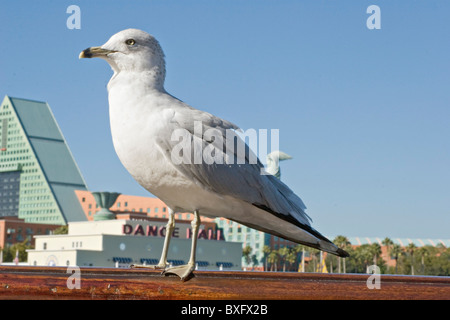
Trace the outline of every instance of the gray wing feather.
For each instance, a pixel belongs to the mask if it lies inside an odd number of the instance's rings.
[[[301,199],[286,185],[274,176],[261,174],[265,170],[263,166],[250,149],[234,131],[239,129],[236,125],[205,112],[189,107],[172,110],[170,122],[170,130],[183,133],[184,145],[190,147],[190,151],[203,150],[203,157],[199,163],[199,153],[191,152],[187,154],[182,154],[183,161],[173,161],[174,152],[178,152],[180,145],[180,140],[166,138],[172,134],[160,136],[156,141],[168,160],[172,162],[176,169],[205,189],[221,194],[232,196],[260,207],[266,207],[273,213],[280,214],[293,217],[302,224],[310,225],[309,218],[305,211],[306,207]],[[239,153],[237,148],[227,148],[233,140],[237,144],[242,144],[245,150],[244,154]],[[202,131],[198,130],[199,123],[201,123]],[[212,135],[206,135],[208,129]],[[251,163],[250,159],[257,159]]]

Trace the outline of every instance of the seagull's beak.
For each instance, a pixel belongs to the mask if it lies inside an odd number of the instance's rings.
[[[112,53],[117,52],[117,51],[105,49],[101,47],[91,47],[82,51],[79,56],[80,59],[83,58],[105,57],[109,54]]]

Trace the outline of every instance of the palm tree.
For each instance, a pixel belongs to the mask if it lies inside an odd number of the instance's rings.
[[[394,258],[395,262],[395,274],[399,273],[398,272],[398,260],[399,256],[403,253],[402,247],[398,244],[393,244],[390,249],[389,251],[389,255]]]
[[[296,262],[298,254],[297,253],[294,249],[290,248],[288,255],[286,256],[286,260],[289,264],[289,269],[292,270],[292,264],[294,264]]]
[[[428,256],[429,254],[429,248],[428,250],[427,246],[423,246],[419,248],[418,248],[417,252],[421,257],[421,271],[419,271],[423,274],[425,274],[425,256]]]
[[[377,265],[377,261],[381,254],[381,247],[378,243],[374,243],[370,245],[370,251],[373,257],[373,264],[376,265]]]
[[[373,253],[371,247],[372,246],[368,244],[364,244],[360,246],[355,250],[355,257],[358,265],[360,266],[364,266],[364,271],[360,271],[365,272],[367,273],[369,262],[369,261],[373,259]]]
[[[320,255],[320,250],[314,248],[310,248],[309,251],[310,254],[312,259],[313,265],[313,272],[316,272],[317,270],[317,265],[318,255]]]
[[[267,262],[267,260],[269,253],[270,255],[271,249],[269,246],[265,245],[264,245],[263,249],[264,257],[264,270],[266,271],[268,270],[267,265],[268,260]]]
[[[251,256],[250,256],[252,251],[252,247],[248,245],[247,246],[243,248],[243,250],[242,254],[245,259],[246,264],[249,265],[251,261]]]
[[[288,247],[283,247],[278,250],[278,253],[279,257],[283,262],[283,272],[285,272],[286,268],[286,258],[290,251]]]
[[[406,248],[407,253],[410,255],[411,261],[411,274],[414,275],[414,252],[415,252],[417,248],[415,244],[411,242]]]
[[[267,261],[271,264],[271,271],[273,271],[275,265],[275,271],[277,271],[277,264],[279,260],[279,258],[277,250],[273,250],[269,253]]]
[[[294,252],[298,255],[301,251],[301,259],[300,261],[301,267],[301,272],[305,272],[305,256],[307,247],[303,245],[299,244],[294,247]],[[300,269],[300,268],[296,268],[299,269]]]
[[[388,255],[389,255],[389,254],[391,247],[394,243],[390,238],[386,237],[385,236],[385,240],[384,238],[381,243],[382,243],[382,245],[386,247],[386,251]]]
[[[382,244],[387,247],[388,250],[393,244],[394,244],[392,240],[390,238],[386,237],[384,237],[386,238],[382,240]]]
[[[447,248],[445,247],[443,243],[441,243],[441,242],[437,244],[436,247],[438,249],[438,253],[441,254],[445,252]]]
[[[339,248],[344,249],[349,246],[351,245],[351,244],[347,237],[340,235],[333,240],[333,241]],[[338,273],[341,273],[341,262],[342,258],[340,257],[338,257]],[[346,273],[346,270],[345,257],[342,262],[343,262],[343,265],[344,273]]]

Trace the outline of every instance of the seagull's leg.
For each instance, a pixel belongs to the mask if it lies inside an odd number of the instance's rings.
[[[185,265],[170,267],[164,270],[162,274],[175,274],[180,277],[182,281],[186,280],[190,274],[194,271],[195,267],[196,245],[197,247],[198,232],[201,222],[198,210],[194,211],[194,218],[191,223],[192,229],[192,238],[190,258],[187,264]]]
[[[169,210],[169,218],[168,222],[166,226],[166,232],[163,249],[159,263],[156,265],[131,265],[132,268],[142,268],[161,269],[165,269],[167,265],[168,265],[167,260],[168,249],[170,244],[170,240],[175,226],[174,213],[175,213],[170,207]]]

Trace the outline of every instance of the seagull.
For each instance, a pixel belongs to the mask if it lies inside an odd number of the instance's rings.
[[[348,253],[338,247],[312,227],[310,217],[305,213],[306,207],[301,199],[286,185],[274,176],[266,173],[260,160],[252,161],[251,152],[246,144],[234,133],[241,129],[233,123],[192,107],[167,92],[164,87],[166,71],[164,53],[158,41],[149,33],[136,29],[126,29],[115,34],[102,46],[87,48],[80,53],[79,58],[103,58],[111,66],[113,74],[107,86],[111,132],[114,148],[121,162],[134,179],[148,191],[162,200],[168,206],[169,216],[161,257],[158,264],[146,267],[162,270],[162,274],[176,274],[183,282],[193,276],[199,227],[201,223],[200,215],[212,218],[222,217],[252,228],[301,244],[325,251],[341,257],[347,257]],[[174,215],[179,212],[191,212],[195,215],[192,221],[192,241],[189,261],[186,265],[170,266],[167,261],[167,255],[173,230],[175,226]],[[245,144],[246,151],[244,155],[230,147],[235,144]],[[194,150],[207,150],[200,159]],[[131,267],[145,267],[139,264]],[[200,124],[203,130],[197,130]]]
[[[266,156],[266,160],[267,164],[266,171],[271,174],[280,179],[281,175],[279,163],[279,161],[288,160],[293,158],[289,155],[281,151],[277,150],[270,153]]]

